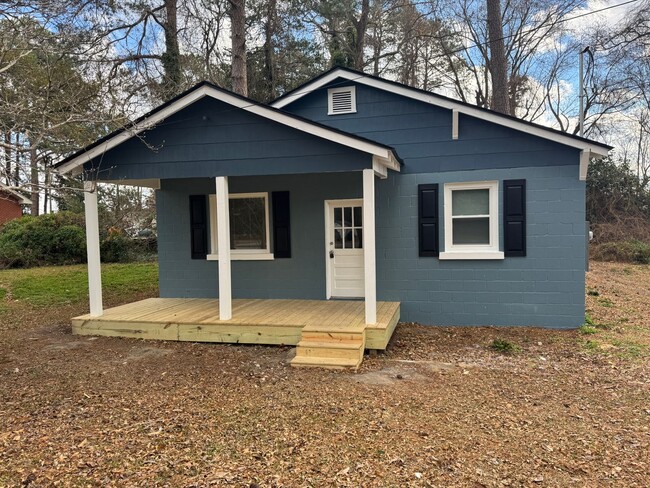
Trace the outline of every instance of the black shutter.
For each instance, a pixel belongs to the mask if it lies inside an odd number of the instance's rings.
[[[274,258],[291,258],[290,228],[290,200],[288,191],[279,191],[277,192],[272,192],[273,228]]]
[[[424,184],[418,186],[418,220],[419,242],[419,257],[433,257],[438,256],[439,252],[438,209],[438,184]]]
[[[506,180],[503,182],[504,188],[504,255],[509,257],[518,256],[526,256],[526,180]]]
[[[208,231],[207,220],[206,195],[190,195],[190,202],[191,244],[191,259],[206,259],[208,251]]]

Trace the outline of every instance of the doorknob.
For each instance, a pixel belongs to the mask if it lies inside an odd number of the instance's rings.
[[[331,259],[334,258],[334,253],[335,252],[331,251],[329,252],[329,256]]]

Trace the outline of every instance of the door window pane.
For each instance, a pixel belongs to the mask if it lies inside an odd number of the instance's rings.
[[[362,227],[362,208],[357,206],[358,207],[354,207],[354,221],[353,225],[356,227]]]
[[[489,245],[490,243],[489,217],[482,218],[459,218],[453,219],[453,245],[474,244],[482,244]]]
[[[350,249],[354,246],[352,246],[353,242],[352,243],[353,234],[353,230],[350,228],[348,228],[344,230],[345,235],[344,233],[345,241],[344,246],[346,249]]]
[[[339,228],[342,227],[342,209],[341,207],[338,207],[334,208],[334,224],[335,228]]]
[[[362,247],[362,229],[358,228],[354,230],[354,248],[357,249],[361,249]]]
[[[231,249],[266,249],[266,221],[265,198],[232,198],[229,202],[229,209],[231,233]]]
[[[350,227],[353,225],[352,222],[352,207],[344,207],[344,226],[346,227]]]
[[[452,193],[452,216],[477,215],[489,215],[489,189],[478,189],[474,190],[454,190]]]
[[[335,232],[335,237],[334,241],[336,250],[337,249],[339,249],[343,248],[342,232],[344,232],[340,229],[336,229]]]

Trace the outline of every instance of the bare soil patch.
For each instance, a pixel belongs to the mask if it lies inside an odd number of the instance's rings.
[[[292,369],[286,364],[292,348],[160,342],[71,336],[68,318],[83,311],[82,305],[69,305],[38,314],[26,311],[16,323],[16,314],[2,317],[0,341],[0,486],[182,486],[186,487],[431,486],[486,487],[499,486],[650,486],[650,267],[594,263],[589,277],[588,307],[596,333],[525,328],[464,328],[399,325],[391,349],[375,357],[367,356],[358,373]],[[489,346],[497,337],[519,346],[519,353],[505,356]]]

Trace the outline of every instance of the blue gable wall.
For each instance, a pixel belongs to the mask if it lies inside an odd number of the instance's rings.
[[[452,140],[452,111],[361,84],[338,81],[332,82],[338,86],[356,86],[357,113],[327,116],[327,88],[316,90],[283,108],[288,111],[312,120],[392,146],[404,161],[403,173],[414,173],[539,166],[577,165],[579,161],[579,150],[564,145],[465,115],[459,114],[459,140]]]
[[[372,159],[369,155],[280,124],[224,103],[209,97],[205,97],[166,119],[162,123],[108,151],[99,158],[85,165],[86,169],[100,168],[99,177],[103,180],[129,179],[211,177],[222,175],[246,175],[325,172],[357,170],[370,167]]]

